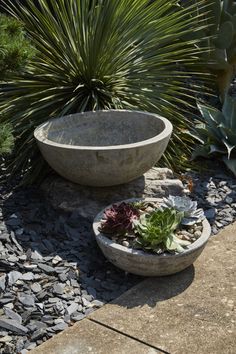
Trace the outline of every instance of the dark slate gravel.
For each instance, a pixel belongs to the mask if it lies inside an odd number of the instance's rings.
[[[212,234],[215,235],[226,226],[236,221],[236,177],[231,174],[231,172],[227,171],[223,163],[221,164],[209,161],[208,164],[208,172],[186,174],[192,179],[193,185],[193,191],[190,196],[194,199],[198,201],[198,205],[204,209],[206,216],[212,227]]]
[[[2,183],[0,187],[0,353],[8,354],[19,353],[24,354],[74,323],[81,320],[91,312],[116,298],[138,282],[142,278],[126,274],[113,266],[105,259],[98,248],[93,235],[91,221],[75,213],[65,214],[54,211],[46,201],[37,187],[13,189],[12,185]]]
[[[14,189],[12,185],[2,183],[0,187],[0,353],[9,354],[18,353],[25,354],[48,339],[76,322],[81,320],[91,312],[117,297],[143,278],[132,275],[126,274],[108,263],[99,250],[93,236],[91,221],[74,212],[67,214],[53,210],[45,200],[37,187],[22,188]],[[219,230],[236,220],[236,179],[225,171],[221,166],[213,165],[208,173],[192,173],[187,175],[192,179],[194,188],[191,196],[198,201],[199,207],[203,207],[212,227],[212,233],[216,234]]]

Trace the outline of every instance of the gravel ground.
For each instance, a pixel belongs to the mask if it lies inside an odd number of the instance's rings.
[[[106,261],[98,248],[94,239],[90,221],[75,213],[66,214],[53,210],[44,199],[38,188],[34,187],[14,189],[5,183],[0,186],[0,353],[8,354],[19,353],[24,354],[52,336],[79,321],[92,311],[117,297],[143,278],[135,276],[128,275],[114,267]],[[195,173],[190,174],[194,185],[192,197],[199,202],[199,206],[203,207],[212,226],[213,235],[217,233],[220,229],[236,220],[236,179],[226,173],[216,165],[211,172],[200,175]]]
[[[231,174],[225,167],[222,161],[221,165],[209,161],[209,171],[201,174],[195,173],[190,173],[193,183],[193,191],[190,195],[191,198],[198,201],[198,205],[204,209],[206,216],[212,227],[212,234],[214,235],[218,233],[221,229],[235,221],[236,221],[236,177]]]
[[[47,204],[39,190],[35,187],[17,189],[12,192],[12,186],[2,184],[0,188],[0,353],[5,354],[12,353],[26,353],[54,335],[84,318],[88,314],[108,302],[116,298],[142,279],[133,275],[126,274],[108,263],[99,250],[93,235],[91,222],[75,213],[65,214],[56,212]]]

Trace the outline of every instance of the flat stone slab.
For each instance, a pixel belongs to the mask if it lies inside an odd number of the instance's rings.
[[[148,279],[130,290],[112,303],[105,306],[88,317],[116,330],[143,341],[153,346],[172,354],[208,354],[236,353],[236,270],[236,222],[221,232],[210,240],[203,253],[194,265],[181,273],[168,277]]]
[[[135,180],[129,183],[110,187],[91,187],[79,185],[66,180],[59,176],[54,176],[49,178],[43,183],[41,187],[46,197],[55,209],[60,209],[66,211],[76,211],[81,215],[88,218],[93,219],[100,210],[112,203],[118,202],[124,199],[148,197],[155,197],[159,198],[170,195],[168,194],[181,195],[184,193],[184,188],[182,182],[175,178],[172,171],[166,168],[156,168],[154,167],[142,176]]]
[[[61,333],[32,351],[29,353],[36,354],[109,354],[148,354],[163,353],[158,350],[150,347],[133,339],[111,330],[89,320],[85,319],[79,325],[75,325]]]

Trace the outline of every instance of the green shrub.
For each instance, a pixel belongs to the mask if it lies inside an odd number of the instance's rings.
[[[21,22],[6,15],[0,14],[0,80],[6,80],[9,75],[10,74],[18,72],[24,68],[29,58],[33,55],[34,51],[29,41],[25,38],[25,34]]]
[[[29,41],[25,37],[22,24],[17,20],[9,17],[0,13],[0,87],[2,87],[3,81],[8,80],[10,75],[17,75],[18,72],[24,68],[28,61],[31,56],[32,58],[34,51]],[[0,154],[5,154],[11,152],[14,144],[13,129],[11,125],[9,123],[5,124],[0,124]],[[3,113],[0,108],[0,118],[4,119],[3,118]]]
[[[46,170],[33,136],[34,128],[50,118],[90,110],[108,109],[112,108],[150,111],[158,113],[170,119],[174,126],[174,134],[164,158],[166,164],[175,167],[179,165],[189,157],[194,140],[185,131],[193,125],[188,119],[185,113],[191,106],[191,98],[204,88],[196,86],[192,87],[187,86],[188,79],[192,76],[191,70],[199,59],[202,51],[196,46],[198,40],[182,40],[183,35],[198,30],[199,17],[195,16],[189,17],[189,13],[195,14],[195,7],[182,9],[176,0],[159,0],[147,5],[147,0],[60,0],[51,2],[47,0],[39,0],[39,10],[31,1],[27,0],[27,7],[10,4],[9,11],[24,23],[28,36],[32,39],[38,50],[38,54],[30,63],[26,72],[22,72],[9,83],[4,84],[0,92],[0,107],[4,114],[2,120],[13,123],[18,157],[12,161],[12,171],[27,170],[31,180]],[[194,72],[196,76],[205,81],[205,74]]]

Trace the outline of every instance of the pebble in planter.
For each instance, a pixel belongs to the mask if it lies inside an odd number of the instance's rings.
[[[104,254],[113,264],[126,271],[132,273],[145,276],[159,276],[173,274],[178,272],[186,268],[193,263],[200,254],[209,238],[211,230],[208,221],[206,220],[202,209],[197,209],[197,203],[192,201],[187,197],[171,197],[167,199],[131,199],[107,207],[95,218],[93,226],[98,244]]]

